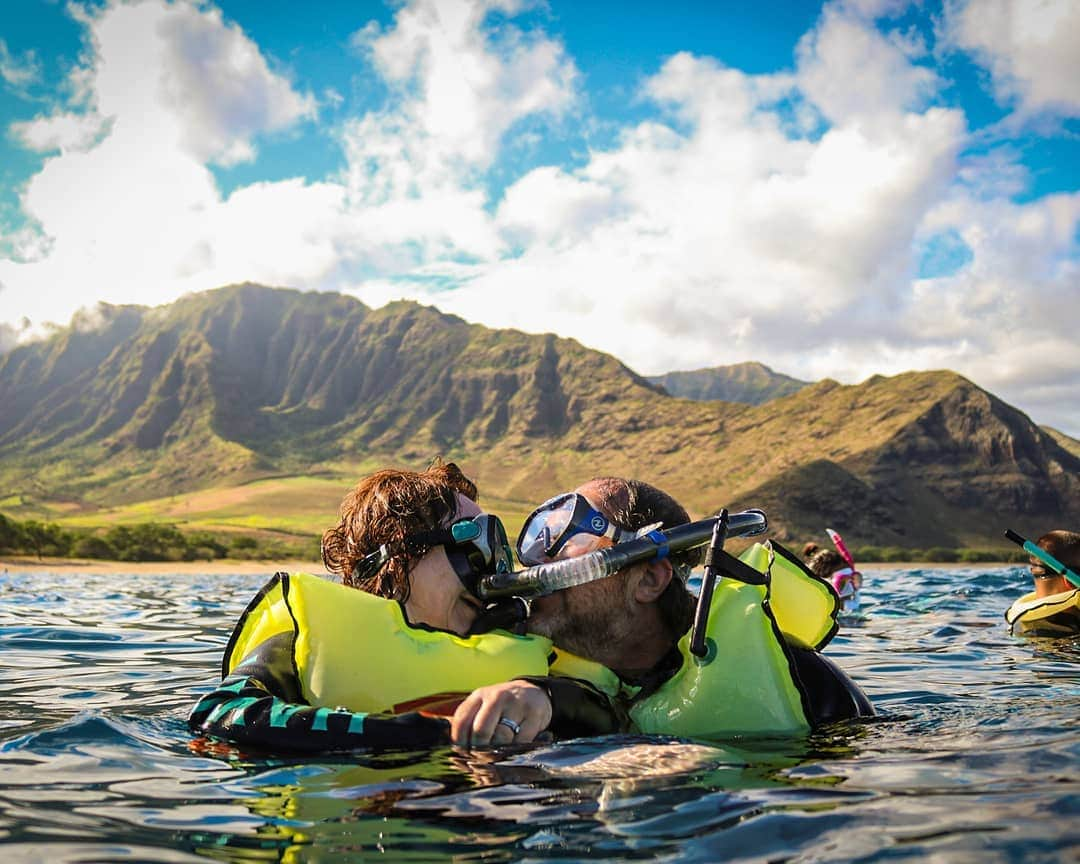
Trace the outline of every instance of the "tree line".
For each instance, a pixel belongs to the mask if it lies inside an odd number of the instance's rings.
[[[135,562],[184,561],[223,559],[274,559],[297,558],[317,560],[319,556],[319,539],[290,536],[269,540],[243,535],[216,534],[206,531],[183,532],[173,524],[152,522],[113,526],[106,529],[68,529],[56,523],[31,520],[18,521],[0,513],[0,553],[56,557],[68,557]]]
[[[855,548],[852,552],[856,562],[875,563],[925,562],[936,563],[963,563],[996,562],[1027,563],[1028,554],[1019,548],[1005,549],[991,549],[934,547],[927,549],[913,549],[901,547],[887,547],[865,546]]]
[[[270,540],[251,536],[203,531],[183,532],[173,524],[152,522],[113,526],[106,529],[67,529],[55,523],[32,520],[19,521],[0,514],[0,553],[137,562],[212,560],[216,559],[281,560],[290,558],[317,561],[320,555],[318,538],[286,535]],[[862,563],[896,563],[922,561],[935,563],[1026,562],[1028,554],[1019,549],[932,548],[928,549],[866,546],[852,549],[856,561]]]

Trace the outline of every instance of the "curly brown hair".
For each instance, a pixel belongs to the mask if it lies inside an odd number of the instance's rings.
[[[828,548],[816,550],[806,562],[806,566],[809,570],[822,579],[829,579],[834,572],[847,566],[846,562],[838,552]]]
[[[431,530],[453,519],[458,511],[456,492],[474,501],[478,501],[478,491],[474,482],[465,476],[457,465],[437,459],[423,472],[392,469],[384,469],[364,478],[346,495],[341,504],[339,525],[326,530],[322,537],[322,556],[326,569],[341,576],[344,584],[381,596],[405,602],[410,594],[409,559],[423,554],[428,550],[411,545],[406,549],[406,537]],[[372,575],[361,578],[356,572],[358,563],[385,544],[391,556],[385,565]]]

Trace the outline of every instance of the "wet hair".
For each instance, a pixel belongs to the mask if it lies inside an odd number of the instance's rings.
[[[381,596],[406,601],[410,594],[409,561],[425,554],[429,550],[410,544],[406,550],[406,537],[431,530],[452,520],[458,513],[456,492],[476,502],[478,493],[475,483],[465,476],[457,465],[436,459],[424,472],[385,469],[361,479],[342,501],[339,524],[323,532],[321,549],[323,562],[328,570],[341,576],[344,584]],[[356,572],[357,564],[385,544],[389,547],[390,558],[378,571],[368,577],[360,577]]]
[[[1036,545],[1043,549],[1073,571],[1080,571],[1080,533],[1060,529],[1047,532],[1038,538]],[[1051,576],[1058,575],[1047,573]]]
[[[667,493],[643,481],[601,476],[590,481],[590,500],[615,524],[623,529],[636,530],[658,522],[663,529],[689,523],[690,517],[686,510]],[[690,629],[696,603],[684,584],[691,569],[703,560],[701,548],[674,553],[669,557],[678,578],[673,578],[657,601],[657,606],[665,626],[673,638],[677,638]]]
[[[807,568],[820,578],[827,579],[837,570],[848,566],[846,562],[837,551],[830,549],[818,549],[809,559],[806,563]]]

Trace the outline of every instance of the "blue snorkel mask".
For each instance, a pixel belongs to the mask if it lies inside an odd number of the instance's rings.
[[[579,493],[571,492],[558,495],[541,504],[525,521],[517,542],[518,558],[526,566],[538,565],[557,559],[576,558],[607,545],[615,545],[639,537],[643,533],[618,527]]]

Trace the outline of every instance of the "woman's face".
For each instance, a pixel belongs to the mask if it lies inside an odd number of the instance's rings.
[[[463,635],[467,632],[482,608],[482,604],[465,589],[449,561],[444,547],[440,546],[430,550],[411,567],[409,576],[410,584],[410,595],[404,606],[409,621],[414,624],[421,624]],[[482,512],[475,502],[458,493],[456,497],[458,511],[453,521],[477,516]]]

